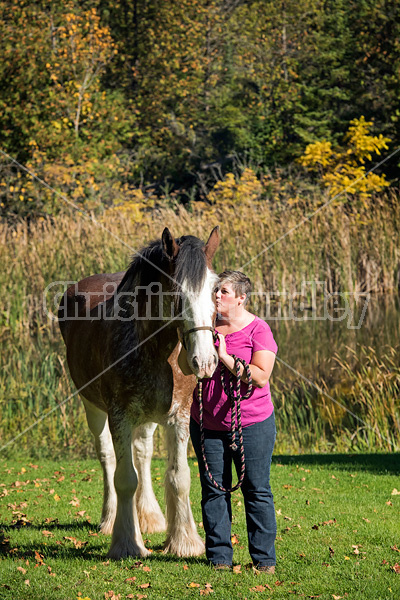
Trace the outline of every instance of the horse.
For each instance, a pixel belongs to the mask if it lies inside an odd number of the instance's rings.
[[[168,530],[163,552],[188,557],[204,554],[204,543],[197,531],[190,506],[190,472],[187,460],[188,428],[191,398],[197,378],[211,377],[218,363],[213,337],[215,310],[214,291],[217,279],[211,263],[220,241],[218,225],[212,231],[206,244],[197,237],[185,235],[175,240],[167,227],[159,238],[137,253],[126,272],[90,276],[69,287],[61,299],[58,315],[60,330],[66,346],[67,360],[71,376],[82,397],[89,428],[94,437],[96,450],[103,472],[104,489],[100,531],[112,535],[108,557],[118,559],[129,556],[143,557],[149,554],[143,542],[141,531],[153,532]],[[166,429],[168,457],[165,479],[166,521],[152,489],[150,467],[153,448],[153,434],[158,423]],[[193,376],[183,376],[177,361],[181,345],[178,338],[178,326],[183,337]]]

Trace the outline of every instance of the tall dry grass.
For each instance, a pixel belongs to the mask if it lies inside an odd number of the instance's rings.
[[[78,214],[61,216],[35,223],[22,222],[12,227],[0,223],[0,247],[2,303],[0,317],[1,364],[0,379],[0,445],[4,444],[49,412],[54,411],[8,449],[40,454],[60,451],[83,455],[92,453],[92,441],[85,424],[82,407],[66,372],[65,353],[56,322],[48,318],[44,304],[44,291],[51,282],[73,281],[97,272],[113,272],[126,269],[134,250],[160,235],[166,224],[176,237],[191,233],[205,240],[216,223],[221,227],[221,245],[215,260],[216,272],[228,268],[243,268],[252,279],[255,291],[276,290],[289,292],[300,291],[302,281],[325,281],[328,289],[354,292],[398,290],[400,268],[400,204],[393,194],[377,198],[370,213],[352,212],[342,206],[329,206],[305,222],[318,205],[299,206],[275,205],[270,202],[221,206],[187,210],[181,207],[157,209],[142,215],[140,222],[131,220],[127,214],[103,215],[100,225]],[[319,448],[333,443],[345,448],[364,448],[367,431],[346,420],[336,423],[332,417],[327,418],[327,406],[304,386],[287,387],[283,376],[276,395],[282,449]],[[363,417],[374,429],[377,424],[395,443],[399,444],[398,423],[398,368],[393,357],[388,370],[396,375],[386,386],[382,384],[380,367],[376,366],[364,372],[361,363],[355,371],[341,367],[354,386],[345,401],[359,409],[361,397],[375,411],[362,410]],[[372,439],[378,448],[387,448],[386,442],[377,436]],[[55,309],[52,296],[47,294],[47,307]],[[359,392],[359,377],[364,383],[361,396]]]

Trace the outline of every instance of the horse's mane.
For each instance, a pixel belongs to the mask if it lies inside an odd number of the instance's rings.
[[[188,235],[177,238],[176,242],[180,248],[176,258],[172,287],[179,291],[184,282],[195,293],[202,288],[206,274],[207,268],[206,256],[204,250],[204,243],[196,237]],[[152,241],[148,246],[142,248],[132,261],[117,290],[128,289],[135,285],[146,286],[153,282],[159,281],[162,275],[161,271],[168,274],[170,270],[169,263],[170,259],[164,253],[161,239]]]

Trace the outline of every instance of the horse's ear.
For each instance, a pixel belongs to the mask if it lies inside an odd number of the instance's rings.
[[[176,257],[179,251],[179,247],[175,240],[172,236],[167,226],[162,233],[162,245],[164,253],[168,256],[168,258],[172,259]]]
[[[215,226],[217,227],[214,227],[210,235],[205,247],[205,253],[210,264],[212,260],[220,242],[219,226]]]

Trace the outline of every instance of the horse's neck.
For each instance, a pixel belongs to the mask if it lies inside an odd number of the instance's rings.
[[[156,352],[158,359],[163,360],[168,358],[177,342],[176,324],[170,319],[175,315],[167,313],[171,310],[171,303],[167,301],[166,291],[163,295],[160,285],[156,283],[151,286],[141,286],[136,277],[128,280],[117,291],[113,298],[108,301],[106,311],[107,319],[113,323],[113,327],[120,350],[125,351],[129,348],[137,348],[139,354]]]

